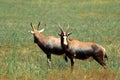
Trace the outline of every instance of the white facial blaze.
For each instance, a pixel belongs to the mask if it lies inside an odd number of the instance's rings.
[[[67,41],[67,37],[65,36],[63,36],[63,43],[64,45],[68,45]]]

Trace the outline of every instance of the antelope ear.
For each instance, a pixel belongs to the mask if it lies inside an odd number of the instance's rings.
[[[28,31],[29,33],[34,34],[34,32],[32,31]]]
[[[68,36],[72,34],[72,32],[70,32],[69,31]]]
[[[40,33],[44,31],[44,29],[42,29],[38,31],[40,32]]]

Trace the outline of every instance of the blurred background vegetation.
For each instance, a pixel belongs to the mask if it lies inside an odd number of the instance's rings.
[[[120,1],[118,0],[0,0],[0,79],[3,80],[19,80],[17,79],[24,80],[89,80],[119,80],[120,70],[120,17]],[[34,44],[33,37],[32,35],[28,33],[28,30],[32,30],[30,26],[30,22],[31,22],[35,25],[37,25],[40,20],[41,24],[40,29],[45,28],[44,35],[49,36],[54,35],[52,36],[60,37],[56,34],[60,31],[59,30],[57,26],[61,24],[65,30],[69,23],[70,27],[69,31],[72,31],[73,34],[69,37],[72,39],[77,39],[84,42],[88,41],[95,42],[104,46],[106,49],[109,59],[107,63],[108,68],[107,70],[103,70],[99,64],[98,64],[94,61],[90,62],[86,61],[76,60],[75,65],[75,69],[74,74],[70,74],[70,60],[65,68],[64,66],[63,68],[64,61],[62,57],[60,57],[52,55],[52,65],[53,69],[49,70],[47,68],[47,60],[46,56],[37,45]]]

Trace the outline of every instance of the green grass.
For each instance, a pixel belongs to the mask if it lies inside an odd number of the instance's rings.
[[[1,0],[0,3],[0,79],[3,80],[89,80],[118,80],[120,79],[119,74],[120,76],[120,40],[120,1],[118,0],[84,0],[49,0]],[[59,32],[58,25],[59,24],[61,24],[65,29],[69,23],[70,27],[69,31],[72,31],[73,34],[69,37],[72,39],[77,39],[81,41],[88,41],[95,42],[104,46],[106,49],[109,59],[107,63],[108,69],[106,70],[102,69],[100,65],[96,62],[94,61],[90,62],[86,61],[76,60],[73,74],[70,73],[70,60],[64,69],[63,66],[64,61],[62,57],[60,57],[52,55],[52,65],[53,69],[49,70],[47,68],[47,61],[46,56],[37,45],[34,44],[32,35],[28,33],[28,30],[32,30],[30,26],[30,22],[33,22],[36,26],[39,21],[41,21],[41,24],[40,29],[45,27],[45,31],[42,33],[47,36],[52,35],[58,37],[60,37],[56,34]]]

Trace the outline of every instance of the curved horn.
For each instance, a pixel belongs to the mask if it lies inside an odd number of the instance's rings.
[[[60,24],[58,24],[58,26],[62,33],[64,32],[63,29],[62,29]]]
[[[39,21],[38,25],[38,29],[39,29],[40,23]]]
[[[33,30],[35,30],[34,26],[32,25],[32,21],[30,24]]]
[[[66,27],[66,31],[68,34],[69,27],[69,23],[68,26]]]

